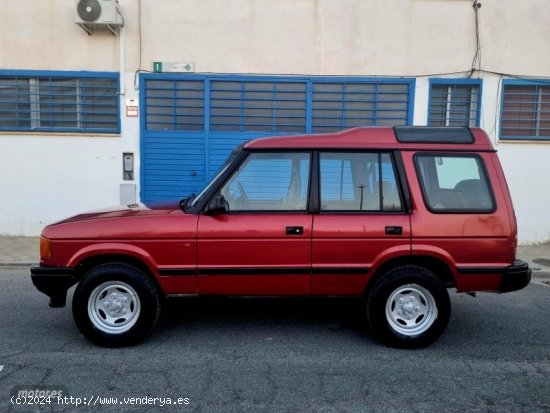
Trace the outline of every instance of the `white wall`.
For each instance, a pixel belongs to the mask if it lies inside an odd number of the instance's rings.
[[[124,182],[122,178],[122,153],[131,152],[135,154],[135,183],[139,183],[139,118],[128,118],[122,115],[122,135],[58,134],[50,134],[0,133],[0,235],[37,235],[45,225],[75,214],[120,203],[120,184]],[[127,98],[137,98],[137,93],[133,88],[133,73],[127,74],[126,81],[129,86],[125,96],[121,96],[123,111]]]
[[[500,76],[488,74],[482,74],[483,85],[480,126],[488,133],[499,156],[511,194],[518,223],[518,239],[520,243],[536,243],[550,240],[550,142],[523,142],[500,140],[498,138],[502,80]],[[427,121],[429,78],[419,78],[416,82],[414,125],[425,125]]]
[[[139,185],[139,119],[125,117],[125,99],[139,97],[133,86],[135,69],[151,69],[152,61],[193,61],[197,72],[279,74],[386,76],[409,76],[469,70],[475,47],[474,13],[471,0],[211,0],[140,0],[120,0],[120,8],[125,20],[125,45],[124,52],[125,94],[121,96],[122,130],[120,136],[0,133],[0,234],[37,235],[43,225],[71,214],[119,202],[119,186],[122,182],[122,152],[136,153],[136,181]],[[75,8],[73,0],[18,0],[2,4],[3,23],[0,27],[0,69],[31,70],[116,71],[120,69],[119,38],[105,32],[89,36],[74,24]],[[550,14],[550,1],[484,0],[479,11],[483,68],[492,71],[534,76],[550,76],[550,41],[550,26],[543,17]],[[550,239],[550,216],[544,206],[550,204],[549,165],[550,145],[538,143],[506,143],[498,141],[498,99],[501,84],[498,76],[483,72],[482,127],[490,134],[499,152],[516,207],[520,242],[536,242]],[[417,77],[413,123],[420,125],[427,123],[428,77]],[[141,37],[139,27],[138,3],[141,3]]]

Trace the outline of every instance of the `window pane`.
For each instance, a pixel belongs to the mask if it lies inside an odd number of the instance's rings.
[[[435,84],[431,86],[431,94],[429,112],[429,126],[464,126],[475,127],[478,123],[479,85],[450,84]]]
[[[385,126],[403,125],[407,124],[408,114],[409,84],[359,83],[336,83],[313,82],[312,107],[312,132],[329,132],[359,126],[387,125]]]
[[[31,125],[30,116],[30,98],[29,79],[5,78],[0,78],[0,129],[29,129]]]
[[[424,155],[416,157],[417,170],[427,206],[431,210],[437,212],[488,212],[494,210],[494,205],[483,165],[480,159],[474,156],[441,156]]]
[[[145,95],[146,97],[146,130],[169,130],[200,131],[204,130],[204,103],[204,81],[172,80],[161,80],[154,79],[146,81]]]
[[[252,81],[211,81],[211,131],[247,131],[270,132],[305,132],[306,124],[306,82],[274,82]]]
[[[224,186],[221,191],[227,202],[230,211],[306,211],[307,205],[310,153],[254,153],[249,156],[237,171]]]
[[[321,200],[321,210],[326,211],[402,211],[402,206],[397,183],[391,158],[389,154],[368,153],[327,153],[321,153],[320,162]]]
[[[82,128],[91,129],[109,127],[116,127],[118,120],[118,103],[117,105],[118,96],[116,95],[117,83],[116,79],[89,78],[80,80],[80,109],[78,115],[80,124]]]
[[[119,128],[118,85],[118,79],[110,76],[93,78],[81,77],[53,76],[20,76],[0,78],[0,129],[11,130],[44,130],[61,131],[69,129],[78,131],[99,130],[103,132],[118,132]]]
[[[501,124],[501,136],[505,138],[508,137],[545,137],[550,136],[550,86],[530,85],[505,85],[503,91],[503,104]]]

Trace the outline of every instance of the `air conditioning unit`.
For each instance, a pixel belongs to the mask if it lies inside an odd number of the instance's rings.
[[[108,29],[115,35],[123,23],[123,19],[118,9],[118,0],[75,0],[75,4],[76,16],[75,23],[84,29],[89,35],[96,29]]]

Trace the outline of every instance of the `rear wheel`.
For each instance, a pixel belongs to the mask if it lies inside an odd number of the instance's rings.
[[[76,288],[73,298],[73,316],[80,331],[90,340],[99,345],[110,347],[132,345],[142,339],[155,325],[160,314],[160,301],[158,291],[148,277],[140,270],[128,264],[122,263],[107,263],[91,269],[83,278]]]
[[[430,344],[438,338],[447,326],[450,315],[450,300],[445,286],[439,278],[425,268],[413,266],[405,266],[391,270],[380,278],[372,288],[367,298],[365,308],[367,319],[373,333],[383,343],[394,347],[407,348],[419,348]]]

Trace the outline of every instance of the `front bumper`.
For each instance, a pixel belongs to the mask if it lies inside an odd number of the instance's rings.
[[[66,303],[66,295],[69,288],[78,282],[77,280],[74,268],[60,267],[51,267],[31,266],[31,274],[32,282],[38,290],[50,297],[49,307],[64,307]]]
[[[521,260],[515,260],[513,264],[505,269],[502,276],[502,280],[500,288],[500,292],[509,292],[519,290],[525,287],[530,283],[532,274],[532,270],[527,263]]]

